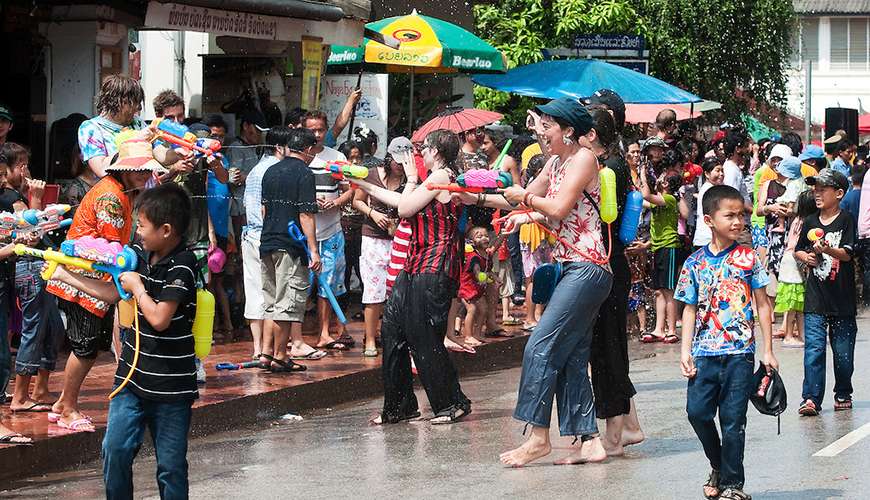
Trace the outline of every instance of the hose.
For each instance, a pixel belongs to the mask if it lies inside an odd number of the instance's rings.
[[[133,298],[133,324],[135,335],[135,343],[134,354],[130,369],[123,381],[109,394],[108,399],[110,400],[118,394],[127,384],[131,379],[136,369],[140,351],[140,336],[138,314],[138,302]]]

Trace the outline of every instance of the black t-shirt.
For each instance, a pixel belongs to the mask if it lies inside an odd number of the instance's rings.
[[[854,263],[852,259],[848,261],[840,261],[827,254],[817,255],[819,262],[818,266],[806,269],[804,312],[835,316],[856,316],[856,295]],[[818,214],[811,215],[804,220],[799,240],[796,246],[796,251],[813,252],[813,244],[808,237],[809,230],[820,228],[825,232],[824,239],[831,246],[845,249],[852,256],[855,240],[855,231],[853,218],[846,212],[842,210],[833,221],[826,226],[822,224]]]
[[[14,204],[19,201],[29,206],[27,201],[19,192],[14,189],[8,188],[3,188],[0,192],[0,211],[14,212]]]
[[[604,165],[614,171],[616,182],[616,197],[618,214],[616,219],[611,225],[611,232],[609,238],[607,225],[602,221],[601,227],[605,249],[609,248],[609,241],[612,242],[613,248],[611,255],[623,254],[625,247],[618,236],[627,197],[631,183],[631,175],[629,167],[622,154],[614,154],[604,161]]]
[[[170,301],[177,302],[178,307],[166,330],[156,331],[148,322],[140,309],[138,310],[140,337],[140,355],[137,362],[137,368],[127,387],[143,399],[165,402],[192,400],[198,397],[193,333],[192,328],[196,312],[196,283],[195,279],[196,259],[193,253],[185,249],[183,241],[168,255],[154,264],[150,264],[151,252],[145,252],[138,243],[133,246],[138,258],[137,269],[148,295],[156,302]],[[121,356],[115,376],[115,385],[119,384],[129,372],[134,353],[135,337],[132,329],[125,329]]]
[[[265,208],[260,244],[261,256],[277,250],[285,250],[291,255],[300,257],[307,263],[306,251],[291,239],[288,233],[288,224],[291,220],[299,224],[299,213],[317,213],[315,177],[304,161],[294,158],[287,158],[271,166],[264,175],[262,181],[262,203]]]

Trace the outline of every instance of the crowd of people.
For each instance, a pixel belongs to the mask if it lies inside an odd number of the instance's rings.
[[[598,462],[644,440],[629,374],[628,342],[681,344],[681,369],[688,382],[687,413],[713,469],[703,491],[708,498],[744,499],[743,440],[756,351],[766,371],[778,369],[773,338],[784,348],[804,348],[804,378],[799,415],[818,416],[824,399],[826,339],[834,352],[834,410],[850,410],[858,296],[870,304],[870,186],[864,184],[868,151],[839,132],[821,146],[804,143],[792,132],[754,141],[742,127],[724,124],[708,138],[693,122],[678,123],[673,110],[661,111],[648,138],[625,125],[625,105],[617,94],[604,88],[583,101],[562,97],[528,111],[527,129],[515,135],[498,126],[432,131],[421,141],[380,137],[364,127],[355,128],[338,144],[360,95],[352,92],[335,124],[322,111],[293,109],[281,124],[268,123],[256,108],[241,112],[235,141],[225,141],[231,127],[220,117],[187,119],[183,99],[167,90],[150,101],[157,118],[187,125],[191,134],[224,142],[221,154],[196,154],[155,141],[155,129],[138,118],[146,97],[136,80],[116,75],[106,79],[97,100],[98,115],[80,123],[77,175],[60,197],[75,208],[65,239],[93,236],[133,246],[140,258],[136,271],[121,275],[122,291],[98,275],[62,267],[46,282],[41,259],[12,256],[14,243],[47,249],[56,235],[24,236],[0,249],[0,388],[12,377],[8,330],[17,329],[13,393],[7,401],[12,412],[45,412],[51,423],[70,431],[94,432],[95,426],[79,406],[80,389],[100,351],[112,350],[119,361],[103,450],[107,495],[121,499],[132,495],[132,463],[148,425],[157,448],[160,495],[184,497],[187,490],[186,450],[191,404],[207,374],[194,354],[192,333],[197,288],[208,288],[216,296],[215,340],[223,343],[251,335],[251,358],[267,373],[295,373],[336,351],[357,350],[356,341],[335,317],[330,294],[347,306],[360,291],[364,332],[362,356],[383,358],[384,405],[370,423],[383,426],[421,417],[412,382],[416,372],[432,407],[431,425],[456,423],[472,411],[472,403],[462,390],[449,351],[471,354],[490,339],[529,333],[514,418],[533,427],[525,444],[500,456],[503,463],[519,467],[549,454],[552,405],[556,397],[560,435],[576,437],[579,444],[556,464]],[[0,106],[0,212],[44,208],[45,183],[30,176],[28,148],[5,140],[13,124],[7,108]],[[497,170],[510,180],[504,189],[475,192],[443,189],[465,173]],[[644,199],[636,238],[617,238],[632,191]],[[135,347],[118,302],[123,291],[135,297],[143,345]],[[603,168],[614,173],[617,219],[605,224]],[[47,384],[63,345],[69,349],[60,397],[53,399]],[[367,166],[366,178],[335,177],[330,165]],[[17,445],[33,441],[0,424],[0,441]],[[306,340],[302,328],[310,312],[317,340]],[[385,158],[376,157],[381,143],[387,144]],[[536,271],[556,269],[556,279]],[[712,420],[719,413],[721,436]]]

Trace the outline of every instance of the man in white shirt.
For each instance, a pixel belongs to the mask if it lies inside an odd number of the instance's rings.
[[[320,111],[311,111],[303,118],[303,126],[313,132],[317,140],[317,144],[313,151],[317,154],[308,166],[314,175],[317,193],[318,212],[316,216],[316,230],[322,265],[321,275],[325,275],[333,293],[337,297],[346,293],[344,281],[345,267],[345,242],[341,224],[341,207],[350,202],[354,192],[346,185],[332,177],[328,167],[331,162],[346,161],[346,157],[338,151],[324,145],[328,127],[326,115]],[[353,340],[346,332],[344,325],[339,326],[340,335],[337,340],[330,335],[329,328],[332,315],[331,307],[322,290],[318,289],[318,316],[320,323],[320,339],[316,347],[340,350],[346,350],[354,344]]]

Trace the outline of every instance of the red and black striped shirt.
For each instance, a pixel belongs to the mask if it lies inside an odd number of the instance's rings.
[[[446,204],[433,199],[426,207],[414,216],[407,219],[412,229],[412,235],[404,268],[408,274],[443,273],[458,281],[461,268],[460,239],[458,233],[459,218],[461,213],[461,205],[452,200]]]

